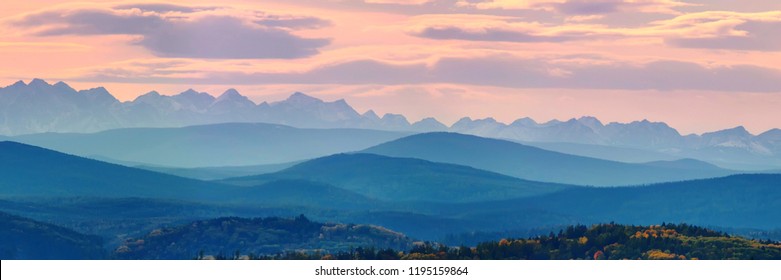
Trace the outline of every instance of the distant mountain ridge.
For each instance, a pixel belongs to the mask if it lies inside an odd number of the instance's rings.
[[[394,157],[405,157],[468,166],[534,181],[549,182],[578,185],[605,186],[614,186],[635,185],[716,177],[720,177],[736,173],[707,163],[691,159],[672,161],[657,161],[646,163],[626,163],[560,153],[542,149],[509,141],[448,132],[434,132],[417,134],[388,142],[367,149],[361,152]]]
[[[128,165],[145,165],[169,167],[189,167],[242,166],[285,163],[320,157],[336,153],[350,152],[363,149],[408,135],[410,133],[361,129],[305,129],[276,124],[254,123],[223,123],[175,128],[132,128],[114,129],[90,134],[72,133],[48,133],[16,136],[6,140],[29,144],[81,156]]]
[[[28,84],[20,81],[0,89],[0,135],[8,136],[48,132],[66,132],[89,133],[118,128],[149,127],[175,127],[232,122],[258,122],[288,125],[301,128],[361,128],[394,131],[423,132],[446,131],[525,142],[566,143],[586,144],[609,147],[642,149],[681,158],[694,158],[711,162],[730,169],[757,170],[778,169],[781,165],[781,129],[772,129],[758,135],[752,135],[743,126],[697,135],[682,135],[675,129],[664,123],[645,120],[628,123],[604,123],[593,117],[574,118],[566,121],[554,120],[541,124],[530,118],[521,118],[509,124],[499,122],[492,118],[480,119],[463,118],[449,127],[433,118],[427,118],[411,124],[404,115],[386,114],[381,117],[371,110],[360,114],[343,99],[328,102],[297,92],[282,101],[256,104],[234,89],[229,89],[217,97],[190,89],[176,95],[168,96],[152,91],[127,102],[120,102],[103,87],[77,91],[62,81],[51,85],[40,79],[34,79]]]
[[[281,180],[309,180],[333,185],[373,199],[389,201],[467,202],[525,197],[549,193],[572,187],[565,185],[529,181],[461,165],[438,163],[412,158],[396,158],[372,154],[339,154],[310,160],[278,172],[260,175],[225,179],[218,182],[243,186],[254,186]]]
[[[101,236],[113,244],[126,239],[123,233],[144,233],[156,227],[198,219],[226,216],[286,216],[302,214],[327,221],[378,225],[431,241],[452,234],[476,231],[494,232],[538,229],[570,224],[617,222],[651,224],[666,222],[683,222],[730,228],[773,230],[781,227],[781,174],[753,174],[692,181],[665,183],[642,187],[608,188],[570,187],[547,183],[527,181],[469,167],[405,158],[395,158],[363,154],[341,154],[308,161],[279,172],[222,181],[233,185],[193,180],[91,160],[18,143],[0,141],[0,211],[11,213]],[[697,162],[651,162],[649,165],[683,166],[693,169],[713,169],[709,165]]]
[[[544,123],[538,123],[529,118],[520,119],[508,125],[497,121],[492,118],[473,120],[469,118],[462,118],[451,127],[450,131],[487,137],[512,140],[527,143],[568,143],[592,145],[596,147],[614,147],[620,149],[638,149],[660,153],[680,158],[694,158],[715,163],[727,168],[745,170],[762,170],[781,165],[781,129],[772,129],[759,135],[752,135],[742,126],[698,135],[694,134],[682,135],[675,129],[662,122],[653,122],[645,120],[628,123],[613,123],[605,124],[593,117],[581,117],[562,122],[555,120]],[[562,152],[571,152],[573,148],[549,146],[544,144],[540,147]],[[632,156],[617,156],[624,159]],[[589,154],[586,150],[583,155]],[[589,147],[580,146],[581,149]]]
[[[119,128],[144,127],[175,127],[232,122],[257,122],[289,125],[302,128],[369,128],[396,131],[402,131],[447,129],[444,125],[432,118],[426,119],[411,125],[403,115],[388,114],[378,117],[372,110],[361,115],[342,99],[331,102],[326,102],[297,91],[283,101],[256,104],[234,89],[229,89],[217,97],[190,89],[176,95],[168,96],[152,91],[127,102],[120,102],[103,87],[77,91],[61,81],[53,85],[41,79],[34,79],[28,84],[21,81],[0,89],[0,135],[8,136],[49,132],[65,132],[88,133]]]

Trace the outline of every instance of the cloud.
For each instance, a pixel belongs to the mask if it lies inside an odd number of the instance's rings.
[[[254,21],[256,23],[265,26],[270,27],[274,27],[294,29],[314,29],[326,27],[331,25],[330,21],[319,18],[313,17],[295,17],[272,15],[268,15],[261,19]]]
[[[576,37],[558,36],[543,36],[512,30],[493,28],[489,28],[477,31],[464,29],[457,27],[428,27],[413,35],[430,39],[451,40],[494,41],[517,42],[561,42],[576,39]]]
[[[573,21],[569,20],[561,24],[543,24],[536,22],[524,22],[512,17],[463,15],[430,15],[414,17],[410,22],[412,35],[429,39],[448,40],[520,42],[526,43],[545,42],[562,42],[580,40],[597,40],[631,38],[643,38],[656,39],[673,47],[742,50],[771,51],[781,51],[781,12],[748,13],[724,12],[700,12],[676,16],[670,19],[654,21],[643,26],[628,28],[618,28],[600,24],[590,24],[579,20],[593,18],[590,16]]]
[[[297,58],[310,56],[318,53],[317,48],[322,47],[328,44],[328,40],[320,39],[304,39],[293,35],[283,30],[272,28],[250,27],[240,20],[232,17],[212,16],[193,21],[177,22],[173,24],[166,24],[146,34],[138,43],[150,50],[157,55],[163,57],[219,58],[240,59],[265,58]]]
[[[425,4],[429,2],[433,2],[433,0],[364,0],[365,3],[382,4],[388,4],[409,5],[420,5]]]
[[[483,1],[460,1],[458,5],[486,10],[498,9],[517,10],[542,10],[553,11],[564,14],[577,15],[593,15],[623,12],[658,13],[669,14],[680,14],[674,8],[692,6],[681,1],[671,0],[528,0],[524,1],[510,0],[485,0]]]
[[[620,32],[611,30],[604,26],[577,22],[560,24],[544,24],[537,22],[520,21],[518,18],[501,16],[473,15],[459,14],[455,15],[428,15],[415,17],[410,20],[409,35],[432,39],[445,40],[492,41],[534,43],[539,42],[562,42],[587,39],[601,39],[621,36]]]
[[[702,38],[670,38],[666,40],[667,44],[678,47],[691,48],[718,49],[748,50],[769,51],[776,51],[781,50],[781,22],[770,23],[764,22],[747,22],[735,26],[735,30],[743,31],[747,32],[745,36],[708,37]]]
[[[603,15],[573,15],[575,16],[570,16],[565,19],[565,22],[584,22],[598,20],[604,19],[606,17]]]
[[[445,57],[429,65],[424,63],[396,64],[373,60],[360,60],[324,65],[302,72],[276,73],[239,72],[230,70],[196,69],[185,70],[179,64],[173,64],[169,67],[136,67],[132,69],[138,76],[129,75],[123,72],[122,76],[112,75],[110,70],[97,69],[80,80],[147,83],[234,84],[332,84],[355,85],[377,84],[384,85],[447,84],[489,86],[524,89],[537,88],[591,89],[649,90],[671,91],[680,90],[701,90],[725,92],[764,92],[781,93],[781,70],[748,65],[708,66],[682,61],[662,60],[639,64],[591,56],[578,57],[574,56],[522,58],[510,55],[495,55],[480,57]],[[129,69],[133,67],[118,67],[118,69]],[[218,69],[228,67],[212,67]]]
[[[614,13],[619,11],[626,3],[622,1],[568,1],[566,2],[554,4],[555,9],[560,12],[565,14],[584,15],[594,15]]]
[[[329,44],[329,39],[301,37],[291,32],[295,29],[306,29],[317,28],[327,25],[328,21],[312,17],[299,17],[270,15],[259,12],[249,13],[245,11],[223,10],[160,4],[127,4],[110,9],[86,8],[71,10],[52,10],[27,15],[14,21],[13,25],[31,30],[36,36],[82,35],[109,35],[118,34],[139,36],[133,43],[143,47],[160,57],[229,59],[266,59],[271,58],[288,59],[312,56],[318,53],[318,49]]]
[[[669,36],[664,39],[667,44],[678,47],[693,48],[722,49],[769,51],[781,50],[781,24],[781,11],[774,12],[748,13],[724,12],[705,12],[688,14],[666,21],[652,23],[659,28],[684,31],[678,36]]]
[[[159,13],[174,12],[191,13],[199,11],[215,10],[219,7],[199,6],[186,6],[173,4],[163,3],[131,3],[127,4],[117,5],[113,7],[114,9],[125,10],[134,9],[138,9],[142,11],[154,12]]]

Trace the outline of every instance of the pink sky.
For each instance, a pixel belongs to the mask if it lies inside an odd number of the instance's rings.
[[[121,100],[130,100],[153,89],[171,95],[191,88],[217,95],[231,86],[256,101],[277,101],[297,90],[328,100],[343,98],[361,112],[372,108],[379,113],[402,113],[412,120],[433,116],[448,124],[466,115],[475,118],[493,117],[506,123],[525,116],[543,121],[592,115],[606,122],[647,119],[666,122],[683,133],[698,133],[742,125],[755,134],[781,126],[781,20],[781,2],[775,0],[733,1],[614,0],[592,1],[558,0],[507,1],[409,0],[317,0],[259,1],[171,1],[87,2],[38,0],[5,2],[0,13],[0,86],[37,77],[52,81],[63,80],[78,89],[104,86]]]

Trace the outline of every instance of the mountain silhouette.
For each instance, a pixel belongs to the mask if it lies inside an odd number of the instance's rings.
[[[614,186],[633,185],[703,178],[719,177],[735,173],[699,161],[689,160],[672,163],[632,164],[571,155],[545,150],[508,141],[454,133],[425,133],[410,136],[379,145],[365,150],[363,152],[395,157],[408,157],[440,162],[464,165],[491,171],[529,180],[569,184],[603,186]]]

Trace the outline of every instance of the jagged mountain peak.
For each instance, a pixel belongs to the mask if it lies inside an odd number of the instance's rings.
[[[292,102],[323,102],[322,100],[311,96],[301,92],[294,92],[293,94],[288,97],[285,101]]]
[[[334,101],[333,102],[333,103],[338,105],[341,106],[349,106],[349,105],[346,101],[345,99],[339,99]]]
[[[79,91],[79,93],[82,93],[94,96],[106,97],[110,97],[112,99],[116,100],[113,95],[111,95],[109,91],[106,88],[102,87],[96,87],[91,89],[83,90]]]
[[[35,78],[31,80],[31,82],[27,85],[32,86],[52,86],[44,80],[43,79]]]
[[[553,119],[549,121],[548,121],[539,125],[544,126],[550,126],[557,125],[562,123],[563,122],[557,119]]]
[[[63,93],[71,94],[72,93],[76,93],[77,91],[67,84],[61,81],[58,82],[51,86]]]
[[[459,119],[456,123],[468,122],[472,122],[472,121],[471,117],[463,117]]]
[[[197,95],[206,94],[197,91],[191,88],[188,89],[178,94],[179,95],[185,95],[183,96],[190,95]]]
[[[215,104],[227,102],[234,104],[233,106],[248,107],[254,107],[257,105],[248,98],[248,97],[241,95],[236,89],[230,88],[221,94],[214,102]]]
[[[66,83],[62,82],[64,81],[60,81],[56,83],[53,86],[59,89],[62,89],[74,92],[76,92],[76,90],[71,87],[71,86]]]
[[[520,118],[516,120],[511,123],[511,126],[519,126],[530,127],[537,126],[538,124],[536,121],[528,117],[523,117],[525,118]]]
[[[99,87],[91,88],[86,90],[82,90],[79,92],[86,92],[94,94],[110,94],[106,88],[101,86]]]
[[[432,117],[428,117],[420,120],[416,122],[411,125],[413,130],[426,132],[433,131],[447,131],[448,127]]]
[[[156,100],[162,100],[164,96],[162,95],[158,92],[153,90],[141,95],[137,97],[132,101],[129,103],[147,103],[152,102]]]
[[[153,90],[154,91],[150,91],[138,97],[149,96],[160,96],[162,95],[158,92]]]
[[[436,118],[432,117],[427,117],[425,118],[424,118],[417,122],[418,123],[422,123],[427,122],[434,123],[432,122],[440,123]]]
[[[378,120],[379,118],[379,116],[372,110],[367,110],[362,116],[362,117],[373,120]]]
[[[216,99],[212,95],[206,92],[199,92],[193,89],[189,89],[173,96],[169,96],[177,100],[185,100],[199,102],[210,102]]]
[[[400,114],[387,113],[383,115],[382,119],[405,119],[406,121],[406,117]]]
[[[585,124],[597,124],[600,126],[604,125],[603,124],[598,118],[591,116],[583,116],[577,119],[577,121],[578,121]]]
[[[747,137],[754,136],[749,132],[748,132],[744,126],[738,126],[736,127],[717,131],[703,134],[703,137],[712,136],[728,136],[743,137]]]
[[[23,87],[28,85],[22,80],[18,80],[18,81],[11,85],[11,87]]]
[[[775,128],[764,132],[758,136],[765,137],[770,137],[777,138],[781,138],[781,129]]]
[[[242,96],[237,90],[233,88],[230,88],[228,89],[220,95],[220,99],[222,97],[242,97]]]

